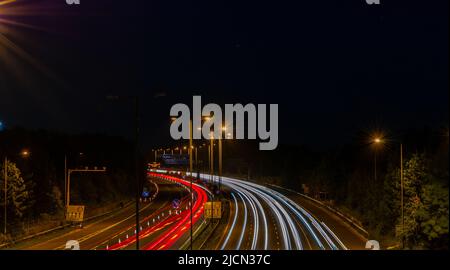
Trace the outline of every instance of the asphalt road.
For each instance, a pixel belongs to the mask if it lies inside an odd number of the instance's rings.
[[[253,183],[232,178],[222,177],[222,183],[225,191],[230,197],[230,212],[226,228],[222,233],[220,240],[215,249],[232,250],[326,250],[364,249],[365,239],[339,218],[330,212],[318,206],[290,194],[287,196],[273,189]],[[200,176],[208,179],[207,175]]]
[[[226,227],[215,232],[220,235],[215,242],[209,245],[212,249],[225,250],[318,250],[363,249],[366,241],[360,234],[335,214],[295,193],[280,189],[276,189],[237,179],[222,177],[222,183],[225,193],[229,198],[229,211]],[[140,223],[140,247],[145,250],[166,249],[179,249],[190,237],[190,221],[189,182],[176,177],[153,173],[149,179],[156,184],[157,195],[153,201],[141,204]],[[81,249],[114,250],[135,249],[135,214],[134,203],[111,214],[86,223],[83,228],[75,227],[62,230],[18,244],[11,249],[49,250],[65,248],[66,242],[70,240],[78,240]],[[203,205],[208,199],[207,191],[196,183],[193,187],[194,194],[193,213],[194,232],[203,222]],[[176,198],[181,200],[179,207],[174,209],[171,203]],[[201,175],[203,179],[208,179],[208,175]]]
[[[337,235],[348,249],[353,250],[365,250],[365,244],[368,239],[360,232],[352,226],[346,221],[331,211],[308,199],[301,195],[296,192],[285,189],[282,189],[274,187],[274,189],[285,195],[307,210],[310,213],[318,220],[326,224]]]
[[[140,239],[140,246],[142,250],[157,250],[178,249],[189,239],[191,224],[191,219],[195,229],[203,220],[203,206],[208,197],[205,189],[197,184],[193,183],[192,188],[193,193],[192,206],[191,205],[190,196],[183,196],[179,205],[175,209],[171,205],[162,207],[155,212],[141,220]],[[102,249],[115,250],[122,249],[134,249],[135,238],[134,233],[134,226],[124,230],[109,238],[107,242],[97,246]],[[149,173],[150,179],[161,181],[180,187],[185,190],[185,194],[188,194],[190,188],[190,182],[174,176],[154,173]]]
[[[107,216],[85,223],[82,228],[77,227],[73,227],[54,232],[44,236],[32,239],[19,243],[9,249],[46,250],[65,249],[66,242],[70,240],[74,240],[78,241],[82,250],[99,249],[106,249],[117,241],[124,241],[127,237],[131,238],[135,230],[135,205],[131,204]],[[141,223],[142,227],[154,226],[159,223],[157,216],[163,211],[171,208],[171,203],[175,197],[179,199],[187,195],[186,190],[180,186],[163,180],[154,180],[158,187],[158,193],[153,201],[145,203],[141,203],[140,211]],[[135,249],[135,245],[131,244],[126,248]],[[162,229],[157,231],[164,231]]]

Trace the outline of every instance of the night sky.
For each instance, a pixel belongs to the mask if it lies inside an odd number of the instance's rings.
[[[8,127],[47,128],[70,132],[101,132],[124,135],[132,135],[133,115],[131,103],[106,101],[105,95],[139,95],[141,99],[141,122],[144,145],[156,145],[169,141],[169,108],[179,102],[191,104],[194,93],[202,95],[204,103],[278,103],[280,110],[280,142],[317,146],[338,144],[351,140],[355,131],[381,127],[395,132],[403,128],[448,125],[449,86],[448,81],[448,1],[381,1],[381,6],[367,5],[364,0],[278,1],[195,1],[81,0],[81,6],[66,6],[64,0],[44,0],[40,1],[21,1],[0,7],[0,50],[0,120]]]

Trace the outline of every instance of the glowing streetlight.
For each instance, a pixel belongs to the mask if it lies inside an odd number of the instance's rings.
[[[404,144],[400,143],[400,201],[402,229],[402,234],[404,230],[404,196],[403,165],[403,145]],[[372,137],[372,144],[375,146],[382,146],[386,143],[382,136],[377,135]],[[376,151],[375,153],[374,163],[375,182],[377,179],[377,168]],[[404,247],[404,239],[402,235],[402,247]]]
[[[23,157],[26,158],[30,156],[30,152],[28,150],[24,150],[19,154]]]

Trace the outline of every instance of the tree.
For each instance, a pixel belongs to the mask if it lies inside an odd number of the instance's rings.
[[[420,230],[423,234],[424,247],[427,248],[448,248],[448,239],[449,217],[449,200],[448,187],[445,186],[439,183],[433,183],[424,186],[422,189],[423,204],[417,209],[417,219],[420,220]]]
[[[432,173],[430,161],[424,154],[415,154],[410,159],[405,162],[403,184],[404,182],[404,228],[397,231],[399,239],[404,239],[406,248],[424,248],[433,249],[446,248],[448,243],[448,221],[449,223],[448,189],[445,182],[449,180],[441,179]],[[383,202],[392,207],[390,214],[396,221],[399,229],[402,222],[400,208],[400,181],[399,177],[400,173],[398,168],[389,175],[386,189],[387,193]]]
[[[29,206],[28,202],[29,196],[29,192],[26,184],[22,176],[20,171],[17,167],[15,163],[9,161],[8,160],[6,164],[7,168],[7,213],[10,218],[14,220],[18,218],[21,218]],[[0,183],[2,190],[0,194],[2,205],[4,208],[4,194],[3,189],[5,185],[4,179],[2,176]],[[4,168],[5,165],[3,161],[1,169],[2,175],[3,176]]]

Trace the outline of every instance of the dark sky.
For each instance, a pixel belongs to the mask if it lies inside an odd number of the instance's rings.
[[[366,5],[365,0],[277,1],[206,1],[82,0],[81,6],[66,6],[63,0],[22,1],[0,8],[0,36],[7,37],[10,43],[0,40],[0,119],[5,125],[55,129],[73,132],[105,132],[113,134],[130,134],[133,122],[130,103],[105,101],[105,95],[140,95],[143,139],[146,145],[159,144],[169,139],[169,108],[177,102],[191,103],[192,94],[202,94],[204,102],[225,103],[278,103],[280,108],[280,142],[314,145],[332,145],[351,140],[355,131],[377,127],[395,130],[411,127],[448,125],[449,90],[448,85],[448,1],[382,1],[380,6]],[[167,96],[154,98],[154,93],[164,92]],[[23,25],[6,23],[1,19],[18,22]],[[20,15],[8,10],[24,10]]]

